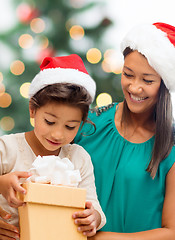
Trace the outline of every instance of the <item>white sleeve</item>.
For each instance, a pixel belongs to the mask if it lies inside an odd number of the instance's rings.
[[[80,188],[85,188],[87,191],[86,201],[91,201],[93,205],[93,206],[99,213],[101,217],[101,222],[97,230],[101,229],[105,224],[106,222],[106,218],[99,203],[96,191],[94,173],[94,171],[90,156],[84,148],[76,144],[73,144],[72,147],[71,155],[71,159],[75,167],[75,169],[79,169],[80,173],[82,179],[78,186]]]
[[[16,161],[17,150],[16,152],[17,147],[14,135],[12,134],[10,135],[5,135],[1,137],[0,138],[0,175],[2,175],[11,172],[11,171],[13,168]]]

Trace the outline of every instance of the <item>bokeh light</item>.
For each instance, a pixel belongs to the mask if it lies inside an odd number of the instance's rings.
[[[26,49],[31,48],[34,42],[33,37],[29,34],[22,34],[19,38],[18,42],[20,47]]]
[[[111,68],[110,64],[108,63],[110,62],[108,62],[104,60],[103,59],[102,66],[103,71],[108,73],[112,71]]]
[[[0,82],[4,81],[3,80],[3,75],[1,71],[0,73]]]
[[[112,103],[112,98],[110,94],[106,93],[102,93],[98,95],[96,99],[96,103],[98,107],[104,106]]]
[[[39,14],[39,13],[38,9],[37,9],[33,7],[27,3],[21,3],[17,8],[16,10],[17,16],[20,22],[27,24],[28,23],[34,18],[36,18]]]
[[[84,6],[85,2],[85,0],[70,0],[70,5],[74,8],[80,8]]]
[[[5,88],[4,84],[0,82],[0,96],[4,94],[5,90]]]
[[[66,21],[65,26],[68,32],[69,31],[70,31],[71,28],[73,24],[72,23],[73,19],[72,21],[72,18],[70,18]]]
[[[19,60],[17,60],[11,63],[13,64],[10,65],[10,69],[13,74],[16,75],[20,75],[24,72],[25,68],[25,66],[23,62]]]
[[[45,23],[43,19],[39,18],[35,18],[31,21],[30,26],[32,31],[36,33],[40,33],[44,31],[45,29]]]
[[[104,61],[102,63],[102,69],[106,72],[112,72],[116,74],[120,74],[122,70],[123,60],[123,59],[122,55],[117,52],[116,50],[112,49],[108,49],[104,54]]]
[[[23,83],[20,88],[20,93],[24,98],[28,98],[28,94],[30,85],[30,82],[25,82],[27,83]]]
[[[10,131],[14,128],[15,124],[14,119],[8,116],[6,116],[2,118],[0,122],[0,126],[2,130],[6,131]]]
[[[36,61],[38,64],[42,64],[41,63],[45,57],[51,57],[55,56],[55,51],[52,47],[48,47],[44,49],[41,49],[38,53],[36,57]]]
[[[84,34],[84,31],[83,27],[82,27],[79,25],[75,25],[71,27],[69,31],[70,35],[71,38],[75,40],[79,40],[83,38]]]
[[[43,36],[41,40],[40,47],[42,49],[46,49],[49,45],[49,41],[47,37]]]
[[[10,94],[6,93],[5,93],[1,95],[0,96],[0,106],[1,108],[5,108],[9,107],[12,101]]]
[[[96,64],[101,60],[102,56],[101,51],[99,49],[95,48],[90,48],[92,49],[89,49],[86,55],[87,60],[91,63],[94,64]]]

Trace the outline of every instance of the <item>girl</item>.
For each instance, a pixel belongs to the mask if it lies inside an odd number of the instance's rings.
[[[123,40],[121,45],[124,56],[124,65],[121,78],[121,84],[124,96],[124,101],[120,103],[115,103],[108,106],[97,109],[89,114],[89,118],[96,124],[96,132],[86,138],[81,135],[76,136],[75,142],[81,145],[91,154],[95,175],[98,196],[107,219],[107,223],[99,233],[90,239],[97,240],[171,240],[175,239],[175,149],[173,139],[173,123],[171,98],[170,93],[175,90],[175,27],[162,23],[139,25],[130,31]],[[86,123],[81,131],[86,132],[91,132],[90,126]]]
[[[27,170],[31,168],[32,163],[39,154],[40,156],[53,155],[58,156],[62,158],[66,157],[70,159],[74,165],[75,169],[79,169],[82,180],[78,187],[87,189],[87,195],[86,210],[74,213],[73,216],[80,232],[88,236],[93,236],[105,223],[105,217],[97,199],[93,173],[93,168],[90,157],[86,151],[81,147],[75,144],[70,144],[76,135],[82,121],[87,123],[87,117],[89,106],[94,99],[96,84],[88,74],[82,61],[78,55],[72,55],[63,57],[45,58],[40,67],[41,71],[33,80],[30,87],[29,94],[30,99],[29,106],[30,117],[34,119],[34,129],[30,132],[5,135],[0,138],[0,158],[1,162],[0,171],[0,193],[2,194],[0,200],[0,206],[13,216],[10,218],[6,213],[5,218],[9,218],[8,224],[2,220],[0,222],[0,233],[1,239],[12,239],[19,237],[18,222],[17,207],[21,206],[23,203],[16,198],[16,192],[20,192],[25,194],[25,190],[19,185],[19,178],[26,178],[30,176]]]

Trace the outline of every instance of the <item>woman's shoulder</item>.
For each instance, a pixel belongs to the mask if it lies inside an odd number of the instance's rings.
[[[109,116],[115,112],[116,106],[117,105],[119,104],[117,103],[112,103],[104,106],[96,107],[95,107],[91,109],[90,108],[89,115],[91,117],[96,118],[100,118],[104,116],[107,117],[105,116]]]
[[[171,151],[167,157],[160,163],[160,168],[162,172],[163,170],[164,174],[167,174],[168,172],[171,168],[175,162],[175,145],[174,145],[171,150]]]
[[[106,106],[95,108],[90,110],[90,112],[88,116],[88,120],[89,120],[95,124],[93,126],[89,121],[84,124],[79,130],[77,135],[75,138],[75,142],[78,142],[79,144],[80,139],[84,139],[90,138],[96,141],[96,135],[98,135],[99,133],[98,139],[101,138],[103,138],[102,132],[109,132],[113,129],[115,132],[116,130],[114,126],[114,118],[116,110],[116,105],[119,103],[113,103]]]
[[[93,115],[98,117],[103,115],[103,114],[107,115],[111,113],[115,110],[115,106],[119,103],[112,103],[104,106],[98,107],[96,107],[92,109],[90,109],[90,115]]]
[[[91,108],[89,112],[88,119],[89,119],[94,123],[98,125],[98,122],[100,125],[103,121],[103,126],[109,119],[112,120],[114,119],[114,117],[116,109],[116,105],[119,103],[113,103],[105,106],[97,107],[96,107],[92,109]]]

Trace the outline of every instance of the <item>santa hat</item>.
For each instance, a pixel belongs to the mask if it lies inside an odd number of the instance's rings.
[[[57,83],[69,83],[83,86],[89,93],[92,98],[92,102],[93,101],[95,96],[96,90],[96,86],[95,81],[91,78],[86,69],[82,60],[79,56],[75,54],[72,54],[68,56],[54,57],[47,57],[45,58],[40,66],[41,71],[38,73],[32,81],[30,85],[29,92],[29,98],[30,98],[35,95],[38,91],[49,85],[51,85]]]
[[[123,53],[126,47],[130,47],[132,50],[136,50],[142,54],[146,57],[151,67],[160,75],[164,82],[164,83],[169,90],[171,92],[175,91],[175,27],[164,23],[156,23],[152,24],[145,24],[139,25],[135,27],[126,35],[121,44],[121,49]]]

